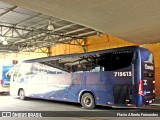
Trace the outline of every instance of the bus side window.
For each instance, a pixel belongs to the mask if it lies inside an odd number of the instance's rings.
[[[107,53],[102,56],[101,57],[98,62],[98,63],[101,67],[101,71],[111,71],[112,69],[112,54],[111,53]]]
[[[124,68],[130,66],[132,62],[133,55],[133,51],[127,50],[125,51],[120,51],[112,53],[112,70],[116,70]]]
[[[14,68],[13,77],[13,82],[15,82],[16,77],[20,76],[19,75],[19,71],[20,65],[16,65]]]
[[[125,51],[119,51],[111,53],[106,53],[100,56],[98,59],[99,62],[98,63],[103,70],[104,68],[104,71],[111,71],[121,69],[129,66],[132,62],[133,55],[133,51],[127,50]]]

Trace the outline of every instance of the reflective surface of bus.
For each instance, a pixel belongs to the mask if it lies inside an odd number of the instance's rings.
[[[28,60],[24,61],[23,63],[19,64],[14,67],[14,72],[11,78],[11,86],[10,95],[20,96],[20,99],[24,99],[27,97],[44,99],[73,102],[79,103],[85,108],[89,109],[93,108],[97,105],[114,106],[129,106],[138,107],[144,105],[150,104],[154,101],[155,97],[155,72],[154,61],[152,53],[147,49],[135,46],[129,46],[120,48],[84,53],[68,55],[62,55],[43,58]]]

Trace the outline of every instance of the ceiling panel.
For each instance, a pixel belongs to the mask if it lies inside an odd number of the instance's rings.
[[[7,9],[13,7],[13,5],[5,3],[5,2],[0,1],[0,8],[3,9]]]
[[[30,10],[19,7],[15,9],[14,12],[15,12],[27,15],[32,16],[39,14],[36,12],[34,12]]]
[[[29,15],[22,14],[14,12],[10,12],[0,17],[0,21],[2,22],[6,22],[10,24],[15,24],[21,21],[30,17]]]

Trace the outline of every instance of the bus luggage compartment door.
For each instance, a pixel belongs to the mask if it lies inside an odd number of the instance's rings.
[[[117,104],[129,104],[133,101],[131,101],[132,94],[132,90],[131,87],[132,89],[131,85],[125,84],[121,85],[117,85],[113,86],[114,99],[114,103]]]

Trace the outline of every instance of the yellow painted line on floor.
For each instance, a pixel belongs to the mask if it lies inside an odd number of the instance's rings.
[[[81,117],[79,118],[90,120],[102,120],[104,119],[93,117]]]

